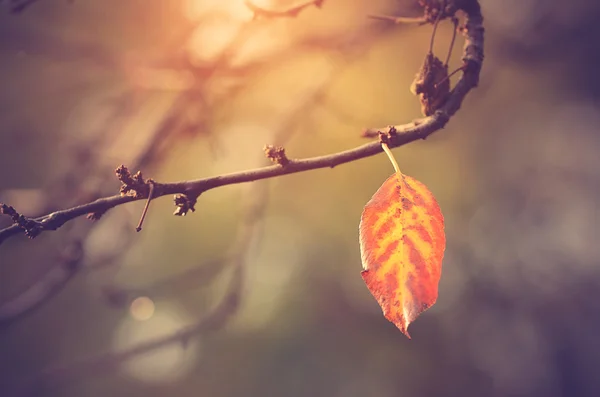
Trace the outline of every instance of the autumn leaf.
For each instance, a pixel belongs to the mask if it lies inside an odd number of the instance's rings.
[[[436,302],[445,246],[444,221],[439,205],[427,187],[417,180],[398,171],[387,179],[372,197],[363,210],[359,229],[361,254],[363,267],[362,276],[368,288],[381,307],[386,318],[393,323],[409,338],[408,327],[418,316]]]

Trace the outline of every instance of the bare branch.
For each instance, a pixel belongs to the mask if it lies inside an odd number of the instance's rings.
[[[254,181],[322,168],[332,168],[339,165],[371,156],[383,152],[378,142],[372,142],[352,149],[328,155],[304,159],[289,159],[285,166],[276,165],[201,179],[169,183],[163,183],[155,182],[154,187],[154,197],[179,194],[187,197],[194,198],[211,189],[228,185]],[[142,199],[143,196],[117,195],[99,199],[92,202],[68,209],[62,210],[34,219],[27,219],[26,223],[34,225],[36,235],[44,231],[55,230],[71,220],[90,213],[102,213],[119,205]],[[449,121],[449,113],[445,112],[446,106],[433,115],[425,119],[419,124],[414,123],[395,127],[405,132],[393,137],[390,142],[390,147],[397,147],[419,139],[423,139],[443,127]],[[17,234],[22,228],[19,223],[7,228],[0,230],[0,243]],[[455,106],[460,106],[461,99]],[[389,131],[389,128],[384,128],[383,131]]]
[[[65,245],[57,260],[57,265],[52,267],[38,278],[31,286],[14,298],[0,305],[0,327],[6,326],[13,320],[34,309],[61,290],[72,277],[79,271],[83,253],[82,240],[78,238]]]
[[[24,10],[38,1],[39,0],[8,0],[7,3],[8,3],[10,8],[10,12],[15,14],[23,12]]]
[[[43,371],[35,381],[27,384],[26,388],[44,388],[48,386],[55,386],[67,381],[112,370],[122,363],[139,355],[174,343],[180,343],[185,344],[193,336],[207,333],[222,328],[238,307],[243,280],[243,258],[239,257],[236,261],[229,285],[224,298],[212,311],[198,322],[166,336],[143,342],[128,349],[116,352],[108,352],[98,356],[94,356],[65,366],[49,368]]]
[[[201,288],[209,284],[217,278],[224,269],[223,260],[220,261],[211,261],[191,268],[143,287],[133,287],[133,288],[108,285],[102,289],[103,296],[109,305],[121,308],[130,304],[136,297],[143,296],[147,296],[154,300],[172,295],[176,291],[180,292],[184,290],[188,290]]]
[[[465,43],[463,57],[463,74],[451,92],[446,102],[430,116],[408,124],[366,130],[362,135],[370,136],[379,131],[388,134],[392,129],[396,132],[391,136],[388,144],[391,148],[398,147],[417,140],[425,138],[444,127],[452,116],[457,112],[469,91],[478,85],[480,71],[483,61],[483,19],[481,15],[479,3],[475,0],[464,0],[459,4],[466,15],[465,27],[462,31],[465,37]],[[155,183],[154,192],[155,198],[167,195],[183,195],[193,202],[199,195],[209,190],[222,186],[254,181],[322,168],[330,168],[381,153],[382,149],[379,142],[372,142],[355,148],[333,154],[303,159],[291,159],[283,166],[278,164],[261,168],[194,180],[169,183]],[[33,222],[36,234],[49,230],[56,230],[72,219],[91,213],[102,213],[119,205],[145,198],[145,194],[136,194],[137,197],[129,195],[119,195],[101,198],[89,203],[56,212],[34,219],[24,218]],[[0,243],[17,234],[23,229],[23,222],[17,223],[0,231]]]

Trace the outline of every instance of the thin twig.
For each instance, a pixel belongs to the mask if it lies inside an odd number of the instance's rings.
[[[452,52],[456,37],[456,35],[458,27],[458,20],[456,17],[452,17],[453,29],[453,33],[449,48],[449,49],[445,63],[446,67],[448,65],[451,57]]]
[[[153,199],[154,189],[154,182],[150,180],[150,181],[147,182],[149,186],[149,192],[146,203],[145,205],[138,224],[135,231],[140,232],[142,229],[142,225],[144,221],[146,215],[151,201]]]
[[[429,53],[433,53],[433,49],[435,38],[435,37],[439,23],[441,19],[443,6],[445,6],[445,0],[444,1],[443,5],[438,12],[436,19],[433,25],[433,29],[430,41],[429,49]]]
[[[386,15],[374,14],[370,14],[372,15],[368,15],[368,18],[372,19],[388,21],[392,22],[395,24],[416,24],[420,26],[428,23],[427,18],[423,17],[398,17]]]
[[[464,70],[464,65],[461,66],[457,68],[446,76],[445,78],[441,80],[437,83],[435,85],[436,88],[448,80],[454,75],[459,72]]]

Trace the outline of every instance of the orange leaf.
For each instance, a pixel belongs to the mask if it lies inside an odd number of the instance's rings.
[[[386,318],[393,323],[409,338],[408,327],[418,316],[436,302],[445,246],[444,221],[439,205],[425,185],[409,176],[404,175],[399,172],[389,177],[372,197],[363,210],[359,230],[361,255],[363,267],[362,276],[367,286],[380,305]]]

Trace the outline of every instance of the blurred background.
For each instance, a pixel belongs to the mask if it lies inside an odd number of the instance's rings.
[[[446,219],[447,245],[438,302],[412,325],[410,341],[386,320],[362,280],[357,228],[363,206],[393,170],[383,154],[337,167],[211,190],[200,197],[194,213],[175,218],[170,197],[153,201],[142,233],[134,230],[144,203],[138,202],[117,207],[95,222],[81,218],[31,241],[21,234],[0,245],[0,395],[81,396],[600,396],[600,306],[594,294],[600,287],[599,201],[600,50],[600,3],[589,0],[481,0],[486,30],[486,56],[481,81],[446,128],[429,138],[394,150],[402,171],[424,182],[438,199]],[[120,163],[162,182],[211,176],[269,164],[262,151],[264,144],[283,144],[291,158],[329,154],[364,144],[361,129],[408,122],[420,116],[420,104],[407,90],[428,49],[431,27],[397,26],[365,18],[371,13],[419,16],[416,0],[325,0],[320,9],[310,5],[294,18],[255,18],[242,0],[38,0],[14,15],[11,0],[0,4],[0,200],[33,217],[118,192],[114,170]],[[439,29],[434,51],[443,60],[452,34],[451,24],[446,21]],[[303,2],[294,0],[256,0],[254,4],[279,11]],[[460,66],[462,36],[454,49],[449,69]],[[3,216],[0,228],[11,224]]]

